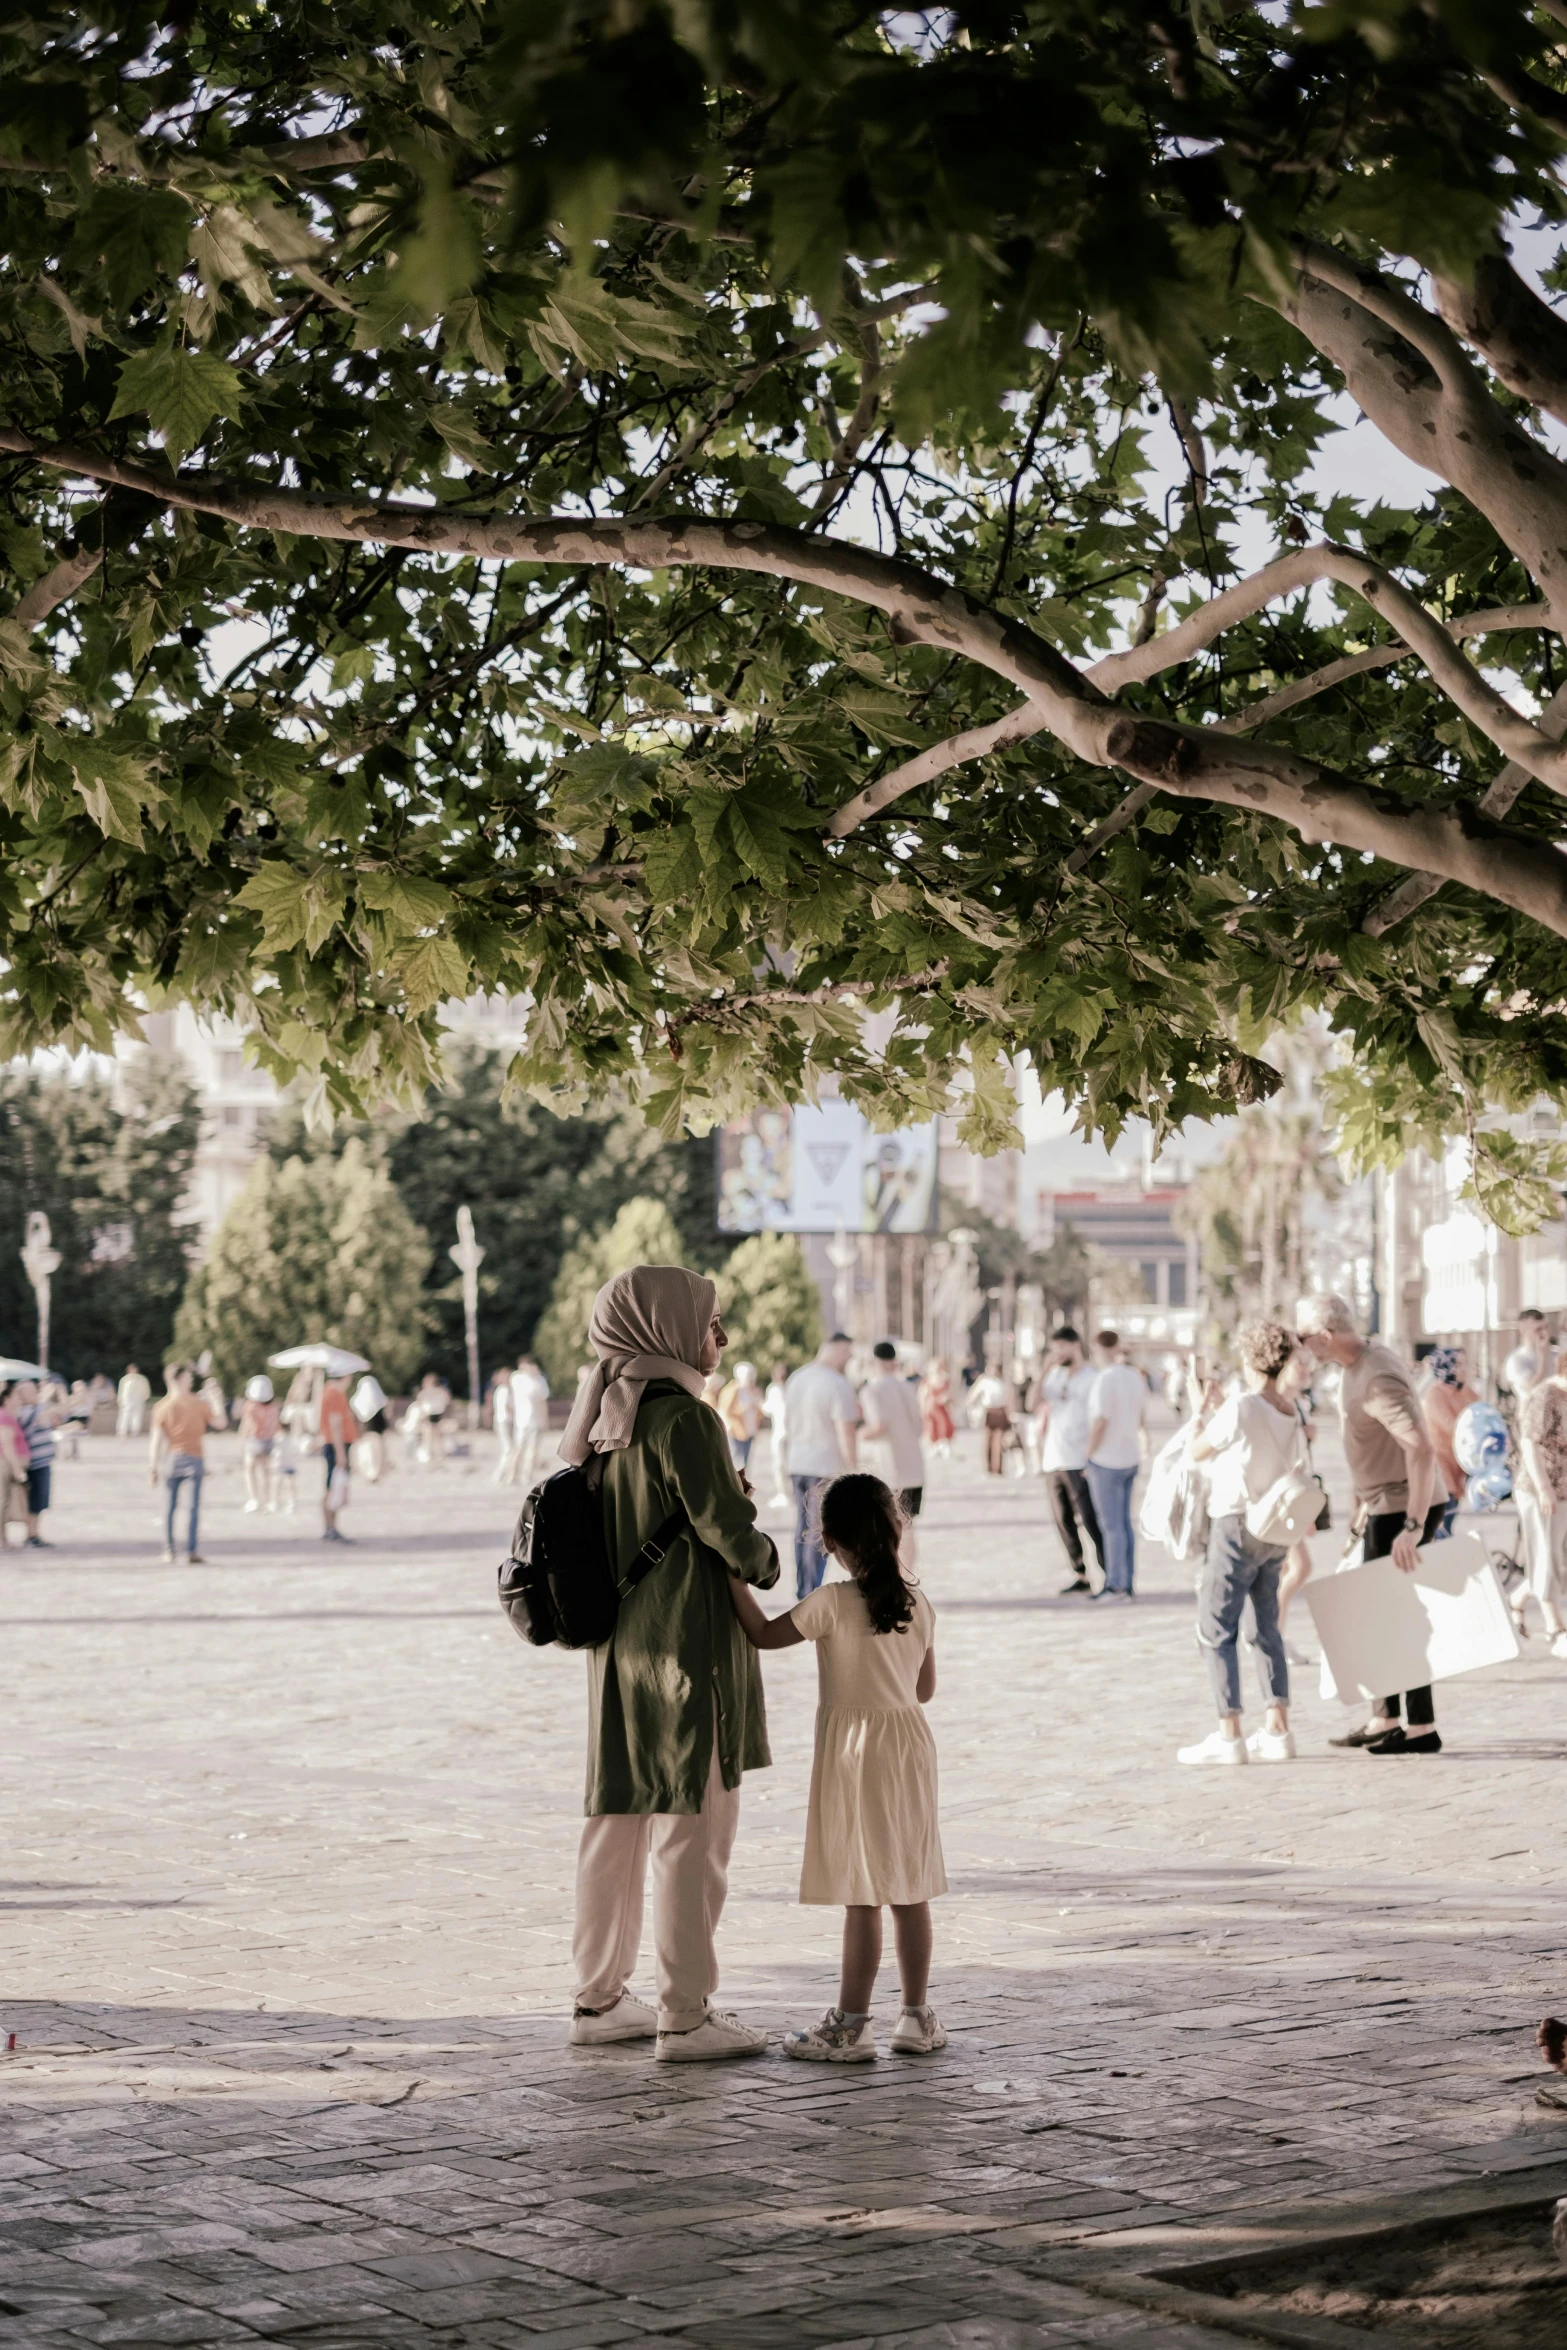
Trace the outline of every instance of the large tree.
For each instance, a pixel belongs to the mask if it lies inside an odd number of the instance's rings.
[[[0,19],[5,504],[4,1006],[10,1045],[105,1037],[150,989],[223,1005],[256,1027],[268,1066],[344,1109],[427,1079],[436,1003],[480,983],[536,999],[518,1080],[567,1100],[627,1083],[670,1132],[745,1098],[796,1099],[829,1070],[880,1116],[926,1114],[961,1075],[982,1145],[1009,1132],[1006,1056],[1023,1050],[1095,1123],[1201,1114],[1268,1090],[1260,1043],[1303,1005],[1323,1005],[1387,1100],[1373,1143],[1567,1086],[1561,662],[1567,474],[1546,425],[1567,416],[1567,328],[1507,244],[1562,217],[1564,0],[1354,0],[1262,7],[1173,0],[966,0],[922,15],[833,0],[346,0],[340,7],[90,4]],[[1310,461],[1345,397],[1438,484],[1419,510],[1313,494]],[[1183,483],[1151,479],[1144,454],[1154,416],[1186,454]]]
[[[131,1360],[153,1374],[170,1346],[175,1313],[189,1274],[194,1229],[182,1214],[198,1145],[201,1112],[195,1089],[178,1063],[145,1055],[107,1078],[101,1071],[19,1068],[0,1073],[0,1351],[31,1358],[37,1339],[36,1301],[20,1259],[29,1212],[45,1212],[61,1262],[51,1281],[51,1365],[70,1377],[120,1374]]]

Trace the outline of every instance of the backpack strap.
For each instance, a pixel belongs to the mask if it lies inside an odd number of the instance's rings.
[[[663,1560],[672,1544],[691,1523],[683,1506],[677,1508],[644,1544],[616,1581],[616,1589],[621,1602],[626,1601],[632,1592]]]

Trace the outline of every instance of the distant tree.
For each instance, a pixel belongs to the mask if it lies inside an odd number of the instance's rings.
[[[169,1350],[175,1313],[188,1276],[192,1227],[180,1217],[200,1134],[196,1091],[176,1061],[145,1056],[106,1076],[14,1068],[0,1075],[0,1349],[30,1357],[37,1343],[35,1300],[19,1258],[29,1211],[45,1212],[62,1262],[51,1283],[51,1365],[72,1377],[119,1371],[132,1359],[153,1370]]]
[[[662,1201],[640,1196],[626,1202],[607,1229],[571,1244],[562,1258],[545,1311],[535,1332],[533,1349],[556,1392],[572,1393],[578,1368],[592,1359],[588,1329],[594,1295],[612,1275],[639,1263],[684,1264],[682,1238]]]
[[[1243,1111],[1221,1157],[1198,1173],[1176,1215],[1180,1227],[1197,1238],[1210,1312],[1222,1329],[1230,1330],[1248,1317],[1286,1313],[1303,1290],[1309,1217],[1313,1202],[1334,1200],[1342,1188],[1342,1177],[1314,1109],[1284,1108],[1271,1104]]]
[[[814,1354],[822,1335],[819,1289],[807,1266],[798,1237],[764,1232],[739,1242],[718,1275],[721,1308],[730,1342],[728,1361],[751,1360],[764,1381],[773,1363],[782,1359],[794,1367]]]
[[[664,1141],[628,1108],[564,1117],[528,1098],[503,1099],[505,1053],[461,1042],[450,1048],[445,1082],[429,1091],[419,1113],[389,1111],[366,1125],[340,1124],[328,1138],[307,1134],[299,1104],[284,1102],[273,1119],[267,1147],[279,1165],[290,1156],[338,1155],[352,1135],[383,1157],[400,1199],[433,1244],[422,1300],[429,1320],[424,1362],[466,1388],[461,1282],[448,1254],[459,1204],[469,1204],[486,1257],[479,1274],[479,1340],[484,1374],[529,1350],[565,1251],[581,1234],[603,1231],[626,1200],[641,1193],[663,1199],[680,1234],[686,1263],[706,1263],[722,1246],[715,1238],[712,1140]]]
[[[366,1355],[387,1391],[405,1390],[425,1357],[425,1313],[422,1290],[431,1254],[428,1239],[404,1206],[383,1163],[352,1137],[338,1154],[290,1158],[280,1166],[261,1158],[214,1235],[207,1259],[192,1277],[176,1323],[177,1346],[192,1357],[210,1349],[217,1377],[231,1392],[263,1367],[271,1354],[303,1341],[325,1340]]]

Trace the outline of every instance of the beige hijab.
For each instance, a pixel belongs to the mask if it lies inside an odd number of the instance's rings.
[[[714,1283],[678,1267],[642,1265],[613,1277],[596,1295],[588,1332],[599,1361],[581,1383],[558,1454],[569,1465],[580,1466],[595,1454],[629,1447],[643,1390],[650,1379],[674,1380],[695,1398],[702,1394],[705,1373],[716,1356],[709,1333],[718,1300]]]

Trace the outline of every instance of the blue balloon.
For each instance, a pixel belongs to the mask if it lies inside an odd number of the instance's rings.
[[[1507,1458],[1508,1434],[1506,1421],[1496,1407],[1477,1400],[1460,1413],[1454,1427],[1454,1450],[1459,1465],[1467,1471],[1479,1471]]]
[[[1511,1497],[1513,1489],[1511,1473],[1504,1462],[1471,1476],[1468,1481],[1465,1494],[1466,1504],[1470,1510],[1483,1512],[1493,1510]]]

